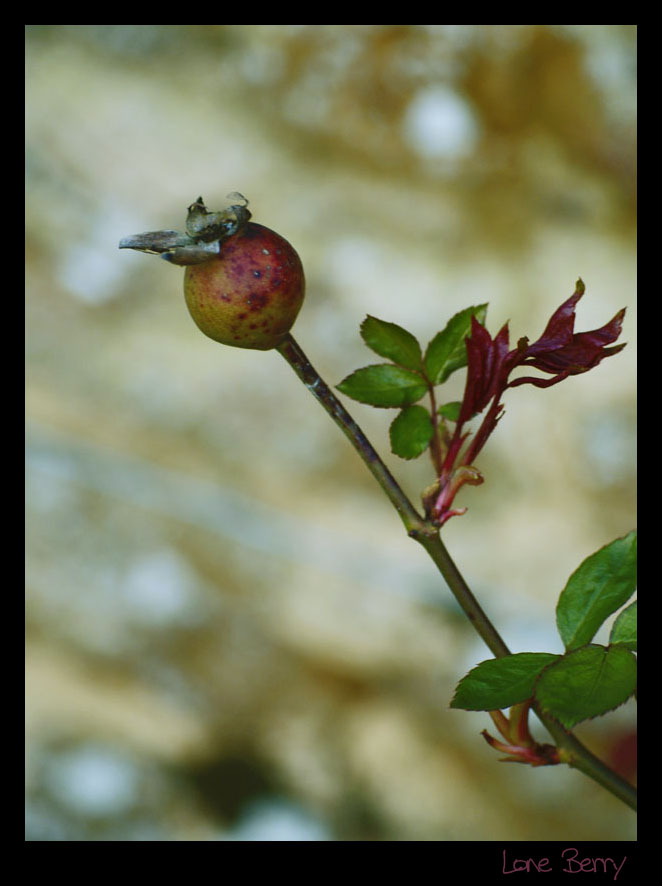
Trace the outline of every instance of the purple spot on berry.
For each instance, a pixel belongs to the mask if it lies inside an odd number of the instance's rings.
[[[255,293],[253,292],[247,297],[246,302],[252,312],[256,312],[262,310],[269,302],[269,295],[262,293]]]

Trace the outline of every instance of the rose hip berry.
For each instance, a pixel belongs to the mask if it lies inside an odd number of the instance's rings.
[[[234,191],[228,197],[233,203],[221,211],[208,211],[201,196],[188,209],[185,232],[169,230],[147,232],[123,238],[119,246],[159,255],[173,264],[185,267],[184,289],[187,306],[193,319],[202,332],[217,342],[238,347],[266,350],[276,347],[282,342],[292,326],[302,305],[305,292],[305,278],[300,258],[292,246],[282,237],[268,228],[252,222],[247,199]]]
[[[248,221],[236,234],[222,241],[219,254],[200,264],[190,265],[185,269],[184,288],[187,307],[194,321],[202,332],[217,342],[238,347],[267,350],[278,345],[293,325],[304,299],[305,281],[302,263],[294,248],[281,236],[264,226]]]

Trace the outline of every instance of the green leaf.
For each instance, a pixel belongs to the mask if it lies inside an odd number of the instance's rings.
[[[461,401],[454,401],[441,405],[438,410],[438,414],[449,421],[457,422],[459,417],[462,404]]]
[[[412,459],[418,457],[428,447],[433,435],[433,427],[429,412],[425,407],[417,405],[405,407],[390,425],[390,434],[391,448],[393,453],[404,459]]]
[[[379,355],[386,358],[403,367],[420,371],[423,370],[421,347],[416,338],[408,331],[396,324],[381,320],[368,315],[361,325],[360,330],[362,336],[367,345]]]
[[[427,376],[434,385],[441,384],[456,370],[466,365],[467,361],[465,338],[471,333],[471,317],[475,316],[484,325],[488,305],[484,304],[467,308],[453,316],[443,331],[439,332],[429,343],[425,354],[424,363]]]
[[[637,665],[635,656],[622,646],[588,645],[568,653],[542,673],[535,687],[535,697],[543,709],[569,730],[581,721],[606,713],[624,703],[636,689]]]
[[[358,369],[343,380],[337,387],[344,394],[360,402],[379,407],[400,407],[412,404],[421,398],[427,390],[427,384],[420,374],[404,368],[387,364],[378,364]]]
[[[505,708],[524,701],[533,695],[536,680],[544,669],[561,657],[550,653],[518,653],[497,659],[492,659],[482,662],[470,671],[459,683],[450,707],[468,710],[495,710]]]
[[[557,628],[567,650],[579,648],[592,640],[596,632],[608,616],[623,605],[636,590],[637,532],[633,531],[623,538],[617,539],[584,560],[568,581],[558,600],[556,611]]]
[[[613,645],[621,645],[633,651],[637,651],[637,600],[622,611],[616,619],[611,631],[609,641]]]

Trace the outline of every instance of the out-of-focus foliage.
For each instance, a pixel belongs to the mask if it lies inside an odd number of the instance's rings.
[[[277,354],[226,349],[201,336],[185,310],[180,271],[155,258],[117,251],[119,238],[142,231],[183,227],[186,207],[201,194],[212,210],[233,190],[248,196],[254,220],[274,228],[297,248],[306,269],[308,296],[293,332],[327,381],[336,384],[366,358],[358,327],[368,314],[402,325],[423,340],[466,306],[489,302],[487,325],[493,334],[509,319],[513,337],[539,337],[552,310],[570,295],[579,275],[588,287],[578,311],[578,328],[591,330],[626,304],[625,350],[590,373],[546,391],[517,391],[480,461],[486,484],[464,494],[470,512],[445,533],[450,550],[514,652],[558,648],[551,611],[570,570],[591,552],[634,526],[635,188],[635,28],[626,25],[370,26],[58,25],[27,27],[28,729],[28,840],[431,840],[626,839],[634,836],[631,812],[575,772],[500,766],[479,736],[487,717],[448,709],[456,681],[486,654],[351,448]],[[388,416],[353,403],[349,407],[414,499],[432,479],[424,458],[405,464],[389,453]],[[631,763],[631,711],[627,708],[578,732],[625,771]]]

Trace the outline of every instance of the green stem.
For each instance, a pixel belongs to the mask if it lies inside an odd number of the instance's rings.
[[[420,531],[425,525],[423,520],[357,424],[321,378],[291,334],[289,333],[277,349],[294,370],[304,384],[326,410],[334,421],[348,438],[380,485],[400,516],[408,532]]]
[[[427,524],[425,531],[416,534],[410,533],[425,549],[448,584],[451,591],[476,631],[496,658],[508,656],[511,652],[471,591],[447,550],[440,537],[438,528]]]
[[[561,761],[578,770],[599,784],[635,811],[637,811],[637,789],[622,778],[584,746],[574,734],[566,730],[558,721],[541,711],[538,704],[534,703],[532,708],[547,730],[553,737],[559,750]]]
[[[277,349],[309,390],[324,408],[353,445],[399,514],[409,535],[422,545],[437,567],[468,619],[496,658],[510,655],[509,649],[469,588],[441,540],[438,527],[420,515],[356,423],[316,371],[292,335],[288,334]],[[572,734],[534,704],[532,708],[555,740],[563,762],[584,773],[631,807],[636,810],[636,790],[597,758]]]

